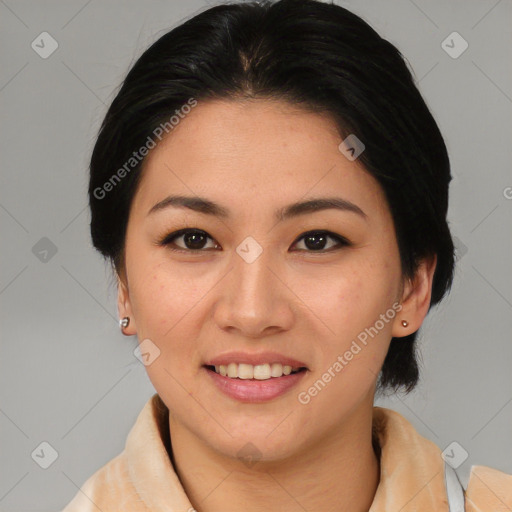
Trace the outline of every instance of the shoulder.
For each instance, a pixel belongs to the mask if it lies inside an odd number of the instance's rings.
[[[466,511],[470,512],[491,511],[496,512],[512,510],[512,475],[508,474],[487,466],[474,465],[471,468],[470,476],[466,491]]]
[[[373,428],[383,452],[381,462],[384,469],[381,485],[387,493],[383,501],[382,510],[390,509],[384,504],[394,499],[396,501],[404,491],[403,484],[395,487],[394,482],[406,482],[413,488],[420,488],[429,491],[420,493],[414,498],[414,505],[419,510],[446,510],[445,469],[441,449],[432,441],[420,435],[409,421],[399,413],[390,409],[374,406],[373,417]],[[469,482],[465,491],[465,512],[512,512],[512,475],[487,466],[473,465],[470,472]],[[402,504],[398,501],[396,509],[400,509]],[[429,475],[435,474],[434,479]],[[374,510],[381,510],[377,506]]]
[[[166,469],[165,463],[170,464],[160,434],[160,430],[165,422],[165,411],[157,393],[148,400],[137,418],[128,435],[123,451],[93,473],[85,482],[62,512],[75,512],[122,511],[145,512],[149,510],[142,498],[148,499],[145,490],[154,479],[148,479],[146,475],[158,473],[162,466]],[[156,465],[155,461],[160,461],[160,466]]]
[[[125,452],[123,452],[111,460],[88,478],[69,504],[61,512],[96,512],[100,510],[135,510],[146,511],[148,510],[141,501],[131,481],[126,460]],[[138,501],[140,508],[133,507]]]

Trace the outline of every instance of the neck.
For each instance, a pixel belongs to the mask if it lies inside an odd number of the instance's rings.
[[[337,426],[335,431],[328,433],[316,444],[293,454],[285,460],[257,462],[252,465],[219,453],[203,442],[170,415],[169,419],[174,467],[190,500],[197,512],[224,512],[234,510],[249,512],[275,511],[290,512],[309,510],[321,510],[327,512],[367,512],[372,504],[380,478],[379,457],[374,450],[375,439],[372,439],[372,419],[373,405],[354,414],[342,427]]]

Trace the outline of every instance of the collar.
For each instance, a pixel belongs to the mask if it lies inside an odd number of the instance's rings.
[[[444,465],[440,449],[431,441],[420,435],[408,420],[393,410],[380,407],[373,407],[373,432],[380,446],[380,481],[369,512],[425,512],[429,511],[448,512],[444,479]],[[183,488],[171,461],[167,449],[169,445],[168,416],[169,411],[156,392],[144,406],[127,438],[125,448],[130,478],[137,492],[144,502],[147,508],[155,512],[186,511],[193,508]]]

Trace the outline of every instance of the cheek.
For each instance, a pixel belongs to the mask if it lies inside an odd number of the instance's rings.
[[[194,315],[195,308],[205,292],[197,287],[192,281],[185,280],[180,273],[172,272],[163,265],[148,268],[141,265],[133,275],[133,284],[131,292],[133,312],[136,320],[139,344],[148,339],[153,343],[148,345],[158,355],[146,367],[146,371],[156,390],[161,393],[169,393],[172,398],[169,404],[182,399],[183,385],[188,380],[184,377],[185,361],[191,364],[188,369],[195,367],[197,362],[197,346],[187,341],[196,337],[197,333],[193,329],[199,329],[200,323]]]
[[[369,264],[364,262],[360,264],[347,265],[331,271],[320,279],[303,284],[303,291],[304,301],[324,324],[329,334],[339,339],[345,339],[373,322],[390,307],[394,289],[396,285],[392,272],[387,269],[385,264]]]
[[[316,378],[325,372],[335,373],[337,378],[332,379],[331,392],[324,395],[324,401],[336,396],[354,393],[358,396],[363,388],[367,388],[377,376],[388,349],[391,336],[392,322],[396,312],[391,308],[394,301],[397,276],[391,265],[381,260],[372,261],[356,261],[337,270],[314,284],[310,282],[307,303],[318,319],[314,321],[319,327],[319,340],[318,347],[320,354],[319,365],[315,372]]]
[[[143,333],[147,336],[160,339],[173,328],[182,317],[192,310],[199,301],[204,292],[195,285],[193,280],[184,280],[182,275],[162,265],[150,268],[140,266],[137,271],[133,273],[134,282],[131,294],[134,313],[137,320],[137,327],[139,334]]]

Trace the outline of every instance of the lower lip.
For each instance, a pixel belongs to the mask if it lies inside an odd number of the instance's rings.
[[[223,376],[203,366],[203,368],[213,380],[216,386],[225,394],[230,397],[239,401],[251,403],[257,403],[269,401],[282,395],[298,384],[306,373],[306,370],[280,377],[265,380],[245,379],[236,379]]]

